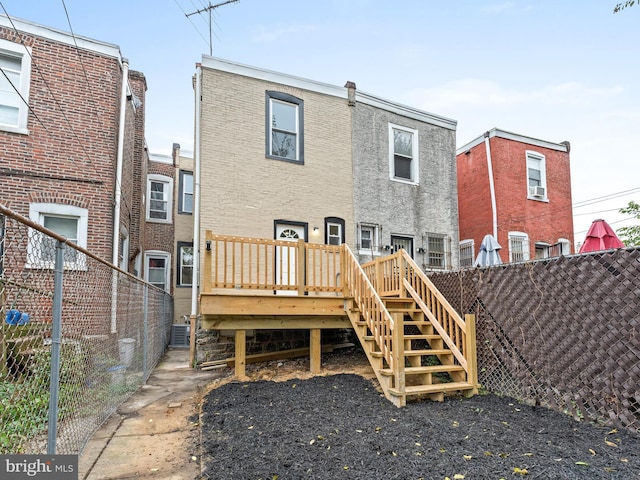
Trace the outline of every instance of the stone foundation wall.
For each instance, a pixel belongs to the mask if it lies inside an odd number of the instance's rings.
[[[309,330],[247,330],[246,355],[276,352],[286,350],[309,347],[309,340],[310,334]],[[235,345],[234,332],[229,330],[205,330],[199,329],[196,338],[196,360],[198,364],[209,361],[222,360],[234,356]],[[349,343],[358,343],[352,329],[322,329],[321,344],[323,345]]]

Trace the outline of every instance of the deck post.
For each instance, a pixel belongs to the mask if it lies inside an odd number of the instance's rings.
[[[246,378],[246,330],[235,330],[235,375],[236,379],[242,379]]]
[[[470,394],[478,394],[478,379],[477,362],[476,339],[475,315],[471,314],[465,314],[465,341],[466,339],[465,351],[468,369],[467,376],[467,382],[474,386],[473,390]]]
[[[316,328],[312,328],[310,331],[310,370],[312,374],[319,374],[321,369],[321,329]]]
[[[212,277],[213,272],[212,269],[212,255],[211,246],[205,250],[204,261],[204,271],[201,275],[202,280],[202,284],[201,286],[203,293],[210,293],[212,288],[212,284],[214,280]],[[211,231],[207,230],[205,233],[205,245],[211,245],[213,239],[212,238]],[[215,278],[216,282],[218,273],[216,267]],[[216,256],[217,254],[217,241],[214,247],[216,250]]]
[[[406,405],[406,390],[405,367],[404,328],[404,313],[400,312],[396,312],[391,315],[394,323],[392,333],[392,349],[393,371],[395,379],[395,387],[399,394],[397,401],[400,403],[396,406],[402,406]]]
[[[298,244],[298,250],[297,273],[298,295],[304,295],[305,291],[306,262],[306,254],[305,243],[304,239],[299,239]]]

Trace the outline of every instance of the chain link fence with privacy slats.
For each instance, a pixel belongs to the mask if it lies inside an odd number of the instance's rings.
[[[53,233],[2,207],[0,220],[0,454],[80,453],[94,432],[134,391],[144,384],[168,346],[172,319],[172,298],[165,292],[112,266]]]
[[[483,388],[496,394],[507,395],[532,404],[538,404],[568,413],[579,419],[590,419],[640,432],[640,248],[631,248],[571,256],[448,273],[433,273],[430,278],[459,314],[472,313],[476,315],[479,380]]]

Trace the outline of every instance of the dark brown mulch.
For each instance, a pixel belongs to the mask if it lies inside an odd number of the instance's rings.
[[[543,479],[640,479],[640,436],[621,430],[578,422],[566,415],[543,408],[519,404],[515,400],[491,395],[479,395],[472,398],[447,398],[444,402],[418,401],[399,409],[383,398],[370,381],[353,374],[341,374],[304,380],[241,382],[229,383],[209,392],[203,402],[202,420],[203,478],[220,479],[423,479],[427,480],[536,478]]]

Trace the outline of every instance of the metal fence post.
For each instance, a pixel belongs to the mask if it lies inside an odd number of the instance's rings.
[[[61,340],[62,287],[63,283],[64,253],[65,245],[57,239],[56,246],[54,272],[52,335],[50,375],[50,390],[48,424],[48,436],[47,453],[51,455],[56,454],[58,403],[60,364]]]

